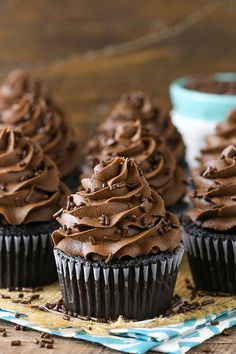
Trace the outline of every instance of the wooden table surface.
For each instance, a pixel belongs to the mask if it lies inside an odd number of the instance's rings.
[[[47,81],[55,96],[70,118],[77,126],[81,143],[85,141],[92,127],[107,114],[109,105],[124,91],[132,89],[142,89],[157,97],[164,108],[169,108],[168,87],[173,79],[186,74],[197,73],[208,73],[214,71],[235,71],[236,45],[236,1],[217,0],[180,0],[176,1],[156,0],[122,0],[66,0],[33,0],[1,0],[0,5],[0,80],[12,68],[20,66],[30,70],[37,76]],[[18,335],[12,326],[2,322],[0,325],[8,326],[8,337],[4,338],[0,337],[0,353],[25,353],[31,350],[36,353],[35,347],[32,343],[32,338],[38,337],[35,332],[19,333],[24,342],[20,348],[14,348],[9,345],[9,340]],[[201,353],[208,349],[215,353],[236,353],[236,329],[230,337],[217,336],[192,351],[192,353]],[[86,343],[57,339],[55,349],[56,353],[112,353],[113,351]],[[39,349],[40,354],[45,349]]]

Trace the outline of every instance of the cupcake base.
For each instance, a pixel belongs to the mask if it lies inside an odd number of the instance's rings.
[[[78,315],[97,318],[101,318],[107,320],[116,320],[120,314],[127,319],[141,320],[156,317],[168,309],[171,303],[172,298],[179,266],[183,255],[183,245],[181,245],[171,253],[155,254],[119,262],[115,262],[108,264],[101,261],[87,261],[81,257],[72,257],[55,248],[54,251],[59,279],[64,305],[68,310]]]
[[[185,218],[183,222],[184,232],[183,239],[185,247],[187,251],[190,266],[195,284],[197,289],[212,292],[222,292],[232,294],[236,294],[236,235],[235,231],[226,233],[209,229],[204,229],[196,225],[190,219]]]
[[[0,288],[32,287],[45,285],[51,283],[57,279],[57,273],[53,254],[51,238],[51,232],[55,230],[58,226],[57,222],[53,222],[49,223],[35,223],[23,225],[0,225]]]
[[[80,171],[78,167],[76,167],[71,173],[63,177],[62,176],[62,181],[69,187],[72,192],[78,191],[77,190],[79,185],[79,181]]]

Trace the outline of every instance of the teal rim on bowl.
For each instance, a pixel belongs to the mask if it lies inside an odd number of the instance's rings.
[[[206,120],[214,122],[219,122],[224,120],[229,111],[236,108],[236,95],[219,94],[211,93],[206,93],[192,90],[185,88],[186,83],[194,77],[190,76],[186,76],[176,80],[171,83],[170,88],[170,95],[173,107],[176,113],[185,117],[196,119]],[[236,73],[216,73],[212,75],[217,81],[236,81]]]

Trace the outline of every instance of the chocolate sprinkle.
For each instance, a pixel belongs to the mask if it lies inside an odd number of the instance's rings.
[[[216,301],[213,299],[209,299],[202,302],[203,307],[204,306],[211,304],[212,304]]]
[[[221,334],[224,336],[230,336],[232,332],[231,329],[227,328],[223,330]]]
[[[11,342],[11,346],[20,346],[21,344],[21,340],[12,340]]]
[[[63,208],[62,208],[59,210],[55,213],[54,213],[53,217],[56,218],[61,216],[63,212]]]
[[[111,252],[106,259],[105,262],[106,264],[110,263],[113,257],[113,255]]]

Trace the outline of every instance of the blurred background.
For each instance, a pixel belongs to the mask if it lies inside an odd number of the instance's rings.
[[[235,71],[236,45],[236,0],[209,0],[148,0],[144,1],[138,0],[69,0],[65,1],[59,0],[1,0],[0,5],[1,20],[0,25],[0,46],[1,80],[8,71],[16,67],[22,67],[31,71],[34,75],[47,82],[57,101],[79,128],[81,139],[85,139],[92,126],[107,114],[109,105],[125,91],[132,89],[141,89],[155,96],[166,109],[170,108],[168,93],[168,86],[172,80],[182,75],[198,73],[209,73],[215,71]]]

